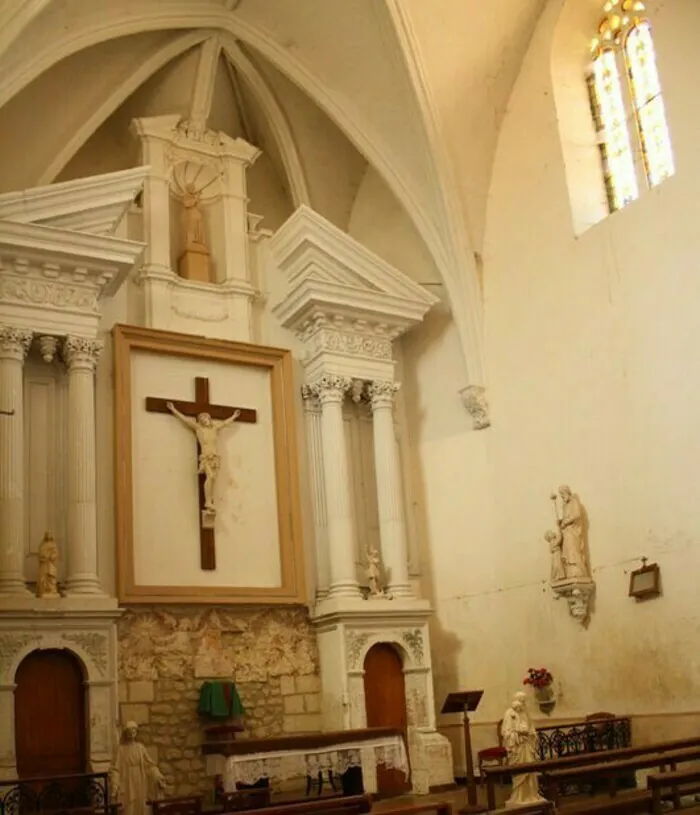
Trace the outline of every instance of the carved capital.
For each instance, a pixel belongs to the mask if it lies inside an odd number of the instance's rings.
[[[304,410],[306,414],[316,414],[321,412],[321,404],[315,391],[310,385],[304,384],[301,388],[301,395],[302,397]]]
[[[62,354],[69,371],[85,371],[94,372],[96,367],[99,356],[103,348],[103,343],[98,340],[93,340],[81,337],[69,336],[63,341]]]
[[[384,408],[392,408],[396,392],[400,389],[400,384],[392,381],[375,380],[370,383],[367,389],[373,411]]]
[[[346,377],[331,375],[324,375],[309,387],[311,391],[322,405],[337,403],[341,405],[344,400],[345,396],[352,386],[352,380]]]
[[[28,352],[32,339],[33,333],[28,330],[15,328],[8,326],[0,325],[0,359],[11,359],[16,361],[23,362]]]
[[[470,385],[460,391],[460,395],[465,408],[472,418],[474,430],[479,430],[488,428],[491,424],[489,413],[489,407],[485,387],[476,385]]]

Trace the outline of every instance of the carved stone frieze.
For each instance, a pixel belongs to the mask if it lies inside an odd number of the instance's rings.
[[[31,643],[37,641],[37,636],[25,633],[6,633],[0,635],[0,677],[5,676],[7,670],[18,652]],[[7,677],[9,680],[13,677]]]
[[[0,279],[0,301],[29,305],[48,305],[60,309],[76,309],[87,311],[97,312],[97,302],[98,290],[72,285],[66,282],[58,281],[45,281],[33,279],[25,279],[9,276]]]
[[[421,630],[417,628],[409,631],[405,631],[402,635],[402,639],[408,648],[416,664],[421,665],[424,659],[424,649],[423,634]]]
[[[64,634],[63,639],[81,648],[88,654],[96,668],[102,676],[106,676],[108,669],[108,642],[105,634],[96,632],[80,632]]]
[[[369,639],[369,635],[366,633],[351,632],[348,633],[346,640],[346,646],[348,665],[349,670],[357,669],[361,654]]]
[[[318,661],[315,637],[305,614],[301,610],[274,609],[252,613],[208,609],[189,612],[173,611],[151,611],[127,612],[118,623],[120,675],[125,680],[150,680],[167,677],[176,677],[193,672],[199,676],[235,676],[237,682],[265,682],[269,677],[310,675],[318,671]]]
[[[460,391],[463,404],[465,408],[472,418],[474,430],[479,430],[488,428],[491,424],[489,412],[489,407],[485,387],[474,385],[470,385]]]
[[[336,352],[357,356],[368,357],[381,360],[392,360],[392,347],[391,340],[387,337],[368,335],[325,328],[316,332],[311,339],[311,345],[314,350]]]

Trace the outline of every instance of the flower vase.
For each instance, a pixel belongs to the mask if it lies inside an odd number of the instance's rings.
[[[556,701],[554,691],[552,685],[550,684],[541,687],[534,688],[535,696],[540,711],[546,715],[550,715],[556,706]]]

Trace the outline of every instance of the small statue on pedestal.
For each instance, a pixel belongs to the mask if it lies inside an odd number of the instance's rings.
[[[165,779],[144,746],[136,740],[138,733],[138,725],[130,720],[125,726],[110,769],[113,800],[121,805],[123,815],[146,815],[149,810],[147,801],[157,799],[166,786]]]
[[[59,598],[57,573],[58,569],[58,548],[56,542],[51,533],[47,531],[39,547],[38,552],[34,552],[27,556],[38,557],[38,568],[36,586],[36,597],[41,598]]]
[[[523,764],[538,761],[538,756],[537,748],[538,744],[537,734],[529,716],[526,703],[526,693],[518,692],[504,715],[501,730],[503,744],[507,751],[507,760],[509,765]],[[539,794],[538,783],[538,778],[536,774],[526,773],[513,775],[512,779],[512,793],[504,806],[513,807],[536,803],[545,801]]]
[[[386,598],[387,594],[381,584],[381,561],[379,552],[373,547],[369,547],[366,554],[367,562],[366,573],[369,589],[369,599],[382,598]]]

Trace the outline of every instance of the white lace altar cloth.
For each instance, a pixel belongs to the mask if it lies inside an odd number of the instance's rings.
[[[339,776],[352,767],[362,767],[364,762],[372,762],[376,765],[384,765],[389,769],[398,769],[409,779],[409,765],[403,737],[397,735],[370,740],[341,743],[322,747],[247,754],[226,758],[223,769],[224,788],[227,792],[236,790],[236,783],[253,784],[263,777],[278,783],[308,776],[316,777],[318,773],[330,771]]]

